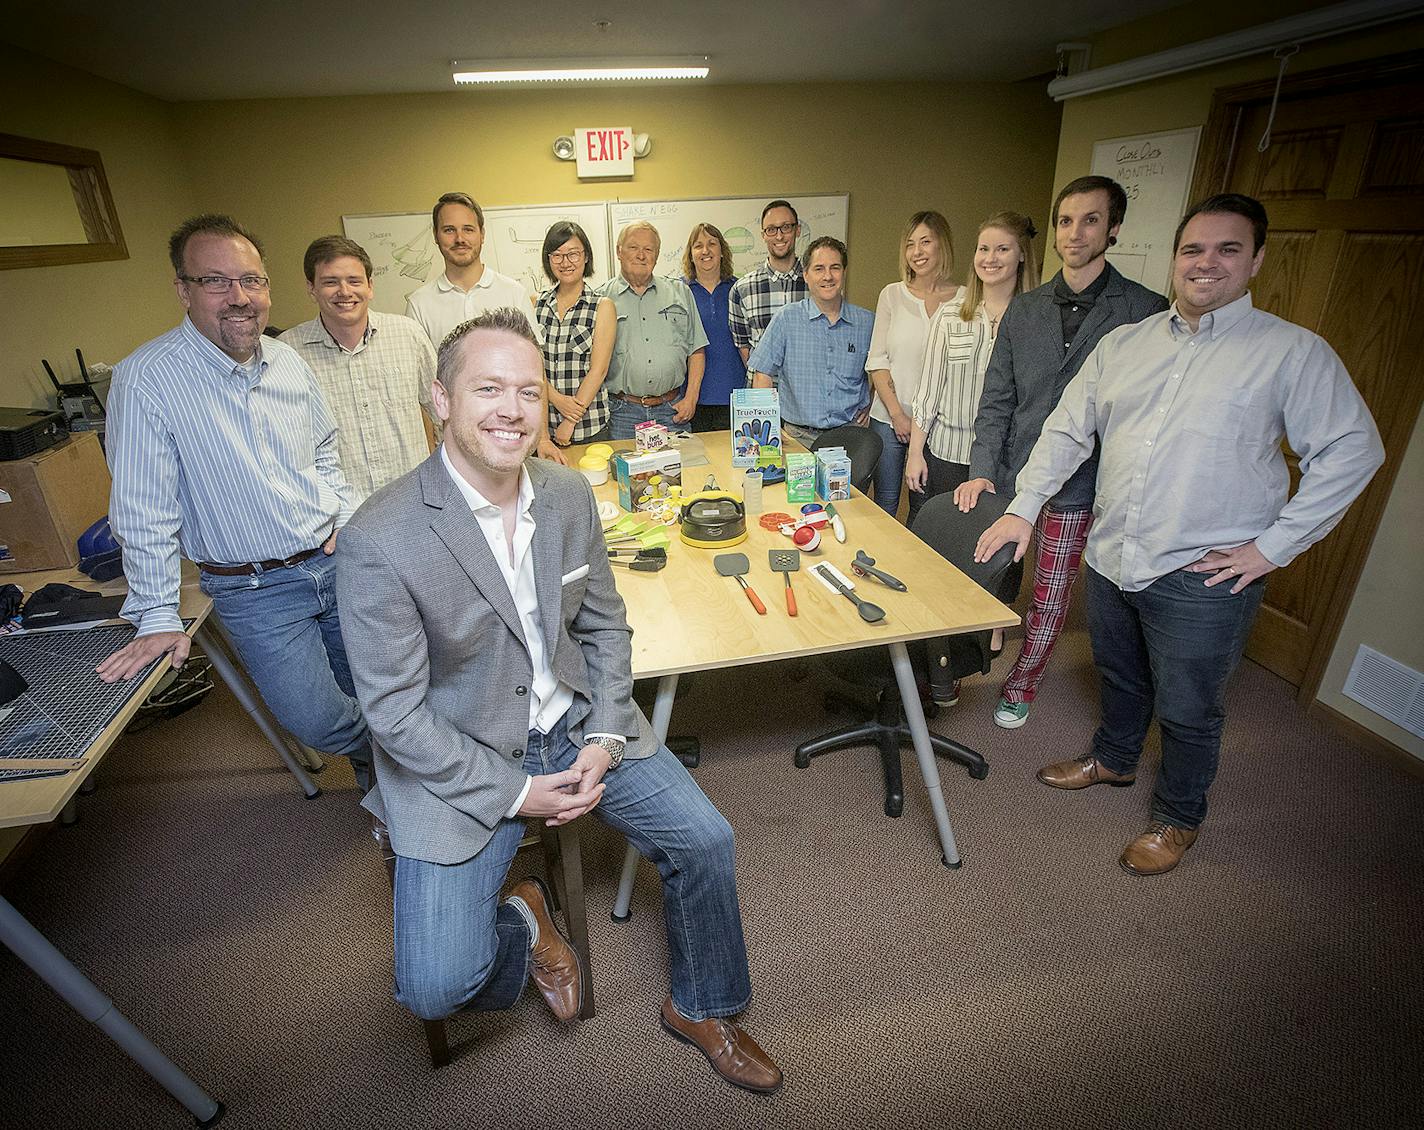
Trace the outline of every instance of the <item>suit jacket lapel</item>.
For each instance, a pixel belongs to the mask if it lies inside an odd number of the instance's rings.
[[[490,606],[501,618],[524,647],[528,647],[514,602],[503,574],[491,551],[477,520],[445,469],[437,449],[420,469],[424,503],[432,509],[431,528],[437,538],[447,547]]]
[[[552,662],[554,642],[561,618],[563,550],[563,532],[557,511],[550,499],[545,477],[535,461],[527,464],[535,497],[530,511],[536,524],[532,547],[536,587],[547,654]]]

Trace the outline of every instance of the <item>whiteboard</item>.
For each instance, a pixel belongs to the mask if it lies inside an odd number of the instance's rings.
[[[481,259],[494,269],[519,281],[530,296],[550,286],[542,270],[542,243],[549,226],[562,219],[577,222],[585,229],[594,250],[595,270],[590,282],[599,283],[609,276],[607,208],[603,202],[575,204],[484,208],[485,239]],[[372,309],[393,313],[405,313],[407,295],[445,270],[434,238],[429,211],[392,214],[358,214],[342,216],[343,233],[361,245],[372,259],[374,291]]]
[[[798,254],[817,236],[828,235],[847,241],[849,194],[826,195],[782,195],[649,201],[615,201],[608,205],[610,240],[616,240],[617,233],[634,220],[647,220],[658,229],[662,247],[656,273],[682,278],[682,255],[688,236],[696,223],[707,222],[720,229],[733,255],[734,275],[741,276],[767,258],[760,223],[762,209],[774,198],[790,200],[802,225],[797,244]]]
[[[1169,294],[1175,230],[1186,208],[1200,137],[1200,126],[1184,129],[1101,140],[1094,144],[1091,171],[1114,179],[1127,191],[1128,209],[1115,247],[1107,252],[1107,257],[1124,276],[1163,294]]]

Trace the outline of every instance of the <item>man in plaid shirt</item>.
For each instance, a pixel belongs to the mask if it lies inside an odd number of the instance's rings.
[[[795,251],[800,220],[793,206],[786,200],[775,200],[765,207],[762,214],[762,233],[769,254],[766,262],[748,272],[733,285],[729,298],[729,323],[732,337],[745,363],[775,314],[787,304],[806,298],[808,293],[803,274],[803,266]]]

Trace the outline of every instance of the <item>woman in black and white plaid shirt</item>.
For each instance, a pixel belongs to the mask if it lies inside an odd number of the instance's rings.
[[[611,406],[604,385],[615,341],[617,322],[613,301],[595,293],[585,281],[594,271],[591,243],[579,224],[562,220],[550,226],[543,244],[544,272],[555,285],[538,296],[535,314],[542,331],[544,366],[549,386],[550,428],[555,442],[562,446],[608,439]]]

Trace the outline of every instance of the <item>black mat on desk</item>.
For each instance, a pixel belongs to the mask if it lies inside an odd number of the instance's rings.
[[[29,689],[0,713],[0,757],[66,758],[80,756],[115,718],[133,693],[133,687],[148,676],[160,660],[156,659],[128,681],[103,683],[93,669],[106,657],[132,640],[136,629],[129,624],[68,631],[56,631],[0,636],[0,658],[17,670],[29,684]],[[0,780],[52,775],[52,771],[0,770]]]

